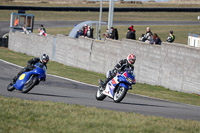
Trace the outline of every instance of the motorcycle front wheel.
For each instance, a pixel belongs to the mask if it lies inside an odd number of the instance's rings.
[[[107,96],[103,94],[103,90],[99,90],[101,89],[99,87],[96,93],[95,98],[100,101],[104,100],[106,97]]]
[[[12,91],[16,89],[13,87],[12,81],[7,87],[8,92],[9,91]]]
[[[23,88],[22,89],[22,93],[28,93],[35,85],[36,84],[38,79],[32,75],[31,77],[30,75],[29,81],[28,79],[26,83],[25,83]]]
[[[125,96],[127,92],[127,89],[124,87],[121,86],[119,87],[118,88],[114,94],[113,101],[117,103],[121,102]]]

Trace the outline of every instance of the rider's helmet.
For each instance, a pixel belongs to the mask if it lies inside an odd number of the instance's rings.
[[[134,64],[136,60],[136,56],[132,54],[130,54],[127,56],[127,60],[130,65],[133,65]]]
[[[45,65],[47,64],[49,60],[49,56],[47,54],[43,54],[40,58],[41,63]]]

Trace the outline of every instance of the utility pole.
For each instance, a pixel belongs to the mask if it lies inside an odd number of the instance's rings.
[[[113,19],[114,5],[114,0],[110,0],[109,6],[109,10],[108,21],[108,27],[107,27],[109,31],[110,34],[110,29],[113,25]]]
[[[104,0],[101,0],[100,3],[100,8],[99,21],[99,33],[98,40],[101,40],[101,29],[102,15],[102,7],[103,3],[102,5],[103,1]]]

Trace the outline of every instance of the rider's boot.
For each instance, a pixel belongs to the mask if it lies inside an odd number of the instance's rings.
[[[99,87],[103,89],[104,91],[105,87],[105,84],[100,78],[99,81]]]
[[[19,77],[15,76],[12,81],[11,84],[15,84],[18,78]]]
[[[100,86],[98,87],[105,89],[106,85],[111,79],[112,78],[108,78],[103,82],[101,79],[99,83]]]

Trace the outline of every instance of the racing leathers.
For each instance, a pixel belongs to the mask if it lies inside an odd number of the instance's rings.
[[[119,61],[117,65],[115,65],[114,69],[110,71],[110,73],[106,80],[104,82],[100,87],[105,88],[106,84],[113,78],[116,76],[117,72],[123,73],[125,70],[125,68],[128,68],[134,71],[134,66],[130,64],[129,64],[127,59],[123,59]]]
[[[39,62],[41,63],[40,60],[40,58],[33,58],[27,62],[27,67],[25,67],[21,70],[20,71],[17,75],[17,77],[16,75],[13,79],[13,84],[14,84],[22,73],[30,71],[34,69],[35,68],[34,65]],[[44,64],[46,68],[47,68],[46,64]],[[45,78],[44,81],[46,80]]]

